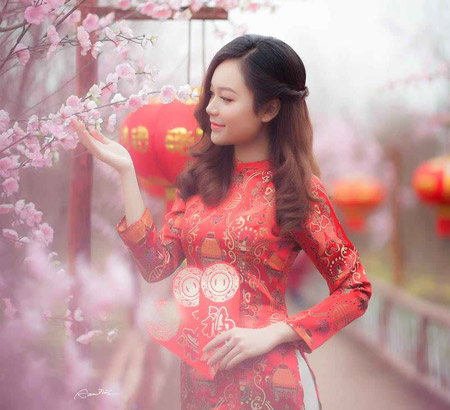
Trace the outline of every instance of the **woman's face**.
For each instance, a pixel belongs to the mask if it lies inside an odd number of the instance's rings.
[[[206,111],[210,118],[211,122],[220,125],[220,127],[216,127],[211,123],[211,139],[214,144],[219,145],[243,144],[253,142],[257,139],[262,138],[262,132],[264,124],[264,116],[257,116],[253,111],[253,95],[250,90],[246,86],[238,64],[238,60],[226,60],[217,66],[212,77],[210,91],[210,98]]]

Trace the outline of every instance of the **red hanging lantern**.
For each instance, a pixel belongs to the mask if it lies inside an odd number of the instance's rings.
[[[419,198],[425,202],[438,206],[438,213],[436,225],[436,232],[441,236],[450,236],[450,156],[442,156],[427,161],[419,166],[414,173],[412,179],[412,186]]]
[[[158,97],[150,99],[149,104],[128,115],[121,126],[119,141],[130,152],[135,168],[139,185],[152,195],[165,197],[167,201],[167,206],[169,210],[174,199],[176,177],[184,169],[188,156],[188,148],[200,139],[203,132],[198,126],[197,121],[194,116],[196,101],[190,100],[184,103],[176,99],[168,104],[161,103]]]
[[[332,189],[333,195],[332,200],[342,211],[344,215],[344,224],[350,230],[356,232],[362,232],[365,228],[365,220],[368,214],[382,202],[385,195],[385,191],[382,184],[376,177],[362,176],[347,176],[335,182]]]

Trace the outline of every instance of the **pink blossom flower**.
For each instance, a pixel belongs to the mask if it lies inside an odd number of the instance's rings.
[[[48,309],[43,309],[42,312],[42,314],[46,322],[49,322],[50,320],[53,316],[50,310]]]
[[[41,148],[39,142],[35,143],[27,142],[27,148],[24,150],[23,154],[29,159],[33,159],[39,152]]]
[[[127,10],[130,6],[131,1],[129,0],[120,0],[117,5],[118,8],[123,10]]]
[[[175,99],[177,92],[176,88],[172,85],[166,85],[161,88],[161,91],[159,95],[159,98],[162,103],[167,104],[171,102]]]
[[[46,0],[46,2],[50,5],[51,9],[56,9],[62,5],[63,5],[64,1],[65,0]]]
[[[28,226],[33,227],[37,224],[39,224],[42,218],[43,213],[35,209],[35,205],[33,202],[29,202],[24,206],[19,215],[20,219],[24,220],[27,224]]]
[[[15,178],[9,177],[3,181],[2,185],[6,192],[7,196],[9,196],[13,194],[14,193],[18,192],[19,186],[18,182]]]
[[[128,54],[130,50],[129,46],[124,42],[121,42],[116,44],[115,50],[114,50],[116,54],[120,56],[122,60],[126,60],[128,58]]]
[[[117,111],[121,111],[124,109],[125,109],[126,100],[120,93],[116,93],[111,100],[110,103],[114,105],[112,105],[113,110]]]
[[[202,8],[204,3],[204,0],[192,0],[190,7],[192,11],[196,12]]]
[[[168,3],[169,7],[173,9],[174,10],[179,10],[182,4],[181,5],[181,0],[169,0]]]
[[[103,31],[103,34],[112,41],[116,43],[118,41],[117,34],[110,27],[105,27]]]
[[[143,72],[144,72],[146,77],[152,79],[150,80],[155,80],[159,73],[159,71],[156,67],[152,67],[148,64],[144,66]]]
[[[79,112],[83,110],[83,104],[78,96],[74,95],[70,95],[66,100],[66,105],[72,107],[74,110],[74,112]]]
[[[106,98],[107,100],[111,95],[111,94],[117,91],[118,74],[116,73],[109,73],[106,78],[106,84],[102,83],[100,83],[100,87],[102,88],[102,97]]]
[[[115,18],[115,14],[114,12],[110,12],[105,16],[101,18],[100,19],[99,23],[100,27],[104,28],[105,27],[112,24],[113,23]]]
[[[60,43],[61,41],[61,39],[56,29],[53,25],[50,25],[47,30],[47,35],[51,43],[51,44],[56,45]]]
[[[172,16],[172,11],[170,7],[166,4],[163,4],[158,6],[153,10],[152,17],[156,19],[163,20],[165,20]]]
[[[253,12],[255,12],[259,10],[260,6],[260,4],[256,2],[250,2],[247,6],[247,10]]]
[[[89,34],[82,25],[77,28],[77,38],[82,48],[81,55],[85,56],[87,53],[91,48],[91,42],[89,36]]]
[[[118,74],[116,72],[114,73],[109,73],[106,78],[106,83],[114,83],[116,84],[118,82],[119,78]]]
[[[88,332],[79,336],[76,340],[78,342],[82,344],[90,344],[92,340],[95,336],[104,333],[100,330],[92,330]]]
[[[85,100],[83,104],[85,108],[85,111],[88,112],[89,116],[90,116],[90,120],[94,119],[96,120],[101,118],[101,114],[97,109],[97,104],[95,101],[88,99],[86,100]]]
[[[179,101],[183,102],[184,103],[190,99],[192,90],[190,85],[188,84],[179,87],[177,95]]]
[[[100,28],[99,20],[100,20],[98,15],[90,13],[88,13],[86,17],[83,21],[82,25],[86,30],[87,32],[91,32]]]
[[[118,330],[119,329],[115,328],[109,331],[108,330],[107,337],[107,342],[110,343],[115,339],[117,338],[118,334]]]
[[[134,68],[129,65],[128,63],[124,63],[117,66],[115,70],[119,77],[120,78],[128,80],[130,82],[134,82],[135,78],[135,72]]]
[[[19,123],[15,122],[13,128],[13,141],[15,142],[17,141],[26,135],[26,132],[23,130],[21,128],[18,124]]]
[[[48,16],[51,10],[51,7],[47,4],[43,4],[39,6],[35,6],[27,7],[24,14],[25,19],[27,23],[34,24],[38,25],[42,23],[44,19]]]
[[[21,247],[23,243],[24,244],[27,243],[27,244],[31,243],[31,240],[26,236],[24,236],[18,240],[20,241],[16,243],[15,246],[16,247]]]
[[[77,307],[74,312],[74,316],[73,314],[74,320],[75,320],[79,322],[84,321],[84,319],[82,311],[80,307]]]
[[[71,26],[75,25],[80,22],[81,18],[81,12],[80,10],[76,10],[71,14],[70,14],[64,22],[66,24],[70,26]]]
[[[133,37],[133,32],[131,28],[130,28],[125,20],[122,20],[118,22],[118,30],[119,28],[121,35],[122,33],[125,37],[129,37],[129,38]]]
[[[43,234],[45,242],[48,245],[52,243],[53,241],[53,236],[54,232],[50,225],[48,223],[44,223],[39,225],[39,229]]]
[[[2,229],[2,233],[4,237],[15,240],[18,240],[18,233],[16,231],[9,229]]]
[[[2,132],[3,133],[8,127],[10,120],[9,114],[8,112],[4,110],[0,110],[0,132]]]
[[[216,7],[220,7],[223,8],[228,11],[229,10],[238,6],[239,4],[239,0],[216,0]]]
[[[12,155],[10,156],[6,156],[0,159],[0,176],[4,178],[10,177],[11,176],[10,169],[15,168],[19,166],[19,162],[18,161],[19,155]]]
[[[71,135],[65,132],[56,136],[57,140],[57,142],[63,149],[67,151],[72,149],[76,147],[78,145],[78,141],[76,137],[77,133],[72,133]]]
[[[22,209],[25,205],[25,200],[22,199],[17,201],[16,202],[14,206],[14,210],[18,215]]]
[[[33,134],[36,133],[39,128],[39,120],[37,116],[38,115],[33,115],[29,118],[27,128],[27,133]]]
[[[36,157],[32,159],[31,164],[33,167],[38,168],[42,168],[46,167],[48,168],[52,166],[52,152],[49,147],[44,151],[43,155],[40,151],[36,154]]]
[[[96,59],[97,59],[99,53],[102,49],[104,45],[104,43],[100,41],[97,41],[94,45],[91,51],[91,55]]]
[[[190,9],[189,8],[182,11],[183,12],[178,11],[177,10],[173,16],[174,21],[175,20],[188,21],[192,18],[192,13]]]
[[[156,6],[152,0],[151,0],[139,7],[141,14],[152,17],[153,15],[154,10],[156,7]]]
[[[20,43],[16,46],[15,51],[17,52],[17,56],[20,62],[23,66],[29,61],[30,57],[30,53],[28,49],[24,44]]]
[[[46,55],[46,59],[49,59],[53,58],[56,53],[56,51],[58,47],[59,46],[55,44],[51,44],[48,50]]]
[[[94,98],[98,98],[97,99],[101,97],[102,91],[100,86],[96,84],[93,84],[89,90],[89,94]]]
[[[102,89],[102,98],[107,99],[115,92],[117,91],[117,84],[114,83],[107,86],[103,83],[102,82],[99,84]]]
[[[126,104],[126,108],[127,108],[134,112],[135,111],[139,108],[142,107],[143,103],[142,99],[137,95],[131,95],[128,100]]]

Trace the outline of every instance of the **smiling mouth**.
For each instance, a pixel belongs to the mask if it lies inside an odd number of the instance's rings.
[[[217,130],[215,129],[219,129],[225,127],[225,125],[221,125],[211,122],[210,125],[211,123],[211,128]]]

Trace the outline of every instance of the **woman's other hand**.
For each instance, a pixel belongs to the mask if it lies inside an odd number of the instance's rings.
[[[277,344],[270,326],[261,328],[242,328],[236,327],[217,336],[204,347],[203,352],[205,352],[220,345],[226,341],[227,343],[217,350],[207,363],[209,365],[213,365],[218,361],[222,359],[219,370],[230,370],[244,360],[257,356],[265,354],[272,350]]]

